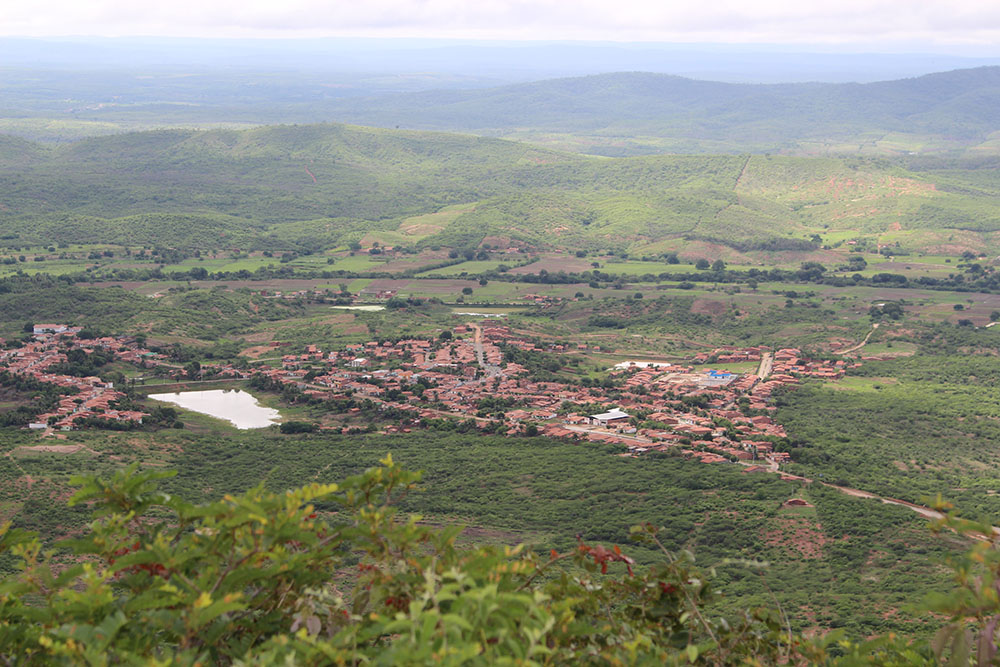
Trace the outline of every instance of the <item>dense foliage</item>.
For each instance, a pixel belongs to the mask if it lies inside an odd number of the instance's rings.
[[[59,565],[28,533],[2,526],[0,544],[24,562],[20,572],[0,582],[0,658],[31,664],[158,661],[176,664],[273,663],[486,664],[509,660],[522,664],[743,662],[774,663],[823,656],[823,646],[790,634],[777,611],[753,610],[728,620],[712,616],[708,607],[715,596],[708,575],[694,566],[691,554],[662,551],[662,562],[639,573],[621,548],[579,543],[574,549],[542,555],[511,547],[456,548],[457,528],[437,531],[396,515],[391,500],[412,490],[419,476],[402,470],[387,457],[382,466],[337,484],[313,484],[277,495],[259,488],[204,505],[191,505],[155,490],[154,482],[169,473],[121,471],[108,481],[84,477],[70,504],[91,503],[95,518],[85,535],[67,543],[75,556]],[[635,535],[658,544],[656,528],[636,527]]]

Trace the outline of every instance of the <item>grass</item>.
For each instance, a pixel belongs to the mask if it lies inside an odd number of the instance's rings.
[[[601,271],[611,274],[625,274],[629,275],[656,274],[677,271],[681,266],[685,269],[691,269],[691,265],[670,265],[665,262],[635,261],[608,261],[606,262],[601,262]]]
[[[496,270],[500,265],[506,263],[501,260],[471,260],[454,265],[422,272],[418,273],[416,277],[458,276],[463,274],[474,275]]]
[[[857,377],[845,377],[838,380],[834,380],[827,383],[830,387],[838,390],[860,392],[872,392],[881,391],[885,386],[898,384],[898,380],[887,377],[879,378]]]
[[[865,356],[889,355],[898,356],[905,356],[914,354],[918,349],[917,344],[904,341],[895,341],[893,342],[882,342],[870,343],[864,346],[859,352]]]
[[[384,259],[375,259],[375,257],[367,254],[356,254],[337,258],[332,265],[327,265],[325,259],[321,266],[334,270],[354,271],[358,272],[370,270],[378,270],[381,265],[385,263]]]
[[[696,371],[721,370],[739,374],[755,372],[759,366],[759,362],[749,362],[727,363],[718,362],[702,367],[696,367]]]

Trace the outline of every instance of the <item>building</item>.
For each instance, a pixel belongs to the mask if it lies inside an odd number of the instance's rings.
[[[58,334],[66,332],[69,328],[65,325],[59,324],[35,324],[33,327],[33,334],[37,335],[40,334],[51,333]]]
[[[614,408],[607,412],[589,416],[591,423],[596,425],[607,426],[613,424],[620,423],[629,419],[630,415],[617,408]]]

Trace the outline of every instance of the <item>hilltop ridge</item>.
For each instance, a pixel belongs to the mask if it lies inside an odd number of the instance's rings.
[[[558,141],[550,135],[577,135],[577,143],[590,152],[612,155],[651,152],[862,152],[883,154],[956,150],[983,144],[1000,125],[1000,67],[989,66],[866,84],[797,83],[791,84],[744,84],[703,81],[665,74],[624,72],[532,82],[478,90],[424,92],[337,101],[331,110],[337,120],[387,126],[463,131],[550,141],[569,146],[569,140]]]

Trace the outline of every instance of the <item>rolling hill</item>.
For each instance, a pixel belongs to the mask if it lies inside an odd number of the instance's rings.
[[[0,236],[7,248],[58,243],[104,243],[196,249],[321,250],[360,240],[413,248],[443,246],[462,249],[511,244],[547,249],[657,253],[682,250],[691,244],[722,246],[766,260],[768,252],[811,250],[824,243],[898,244],[900,251],[961,254],[995,249],[1000,231],[1000,193],[991,179],[992,160],[970,163],[921,162],[908,169],[899,162],[870,158],[812,158],[760,155],[663,155],[608,159],[542,149],[523,143],[464,135],[327,125],[275,126],[244,130],[169,130],[113,135],[50,148],[5,138],[5,158],[0,161]]]
[[[985,143],[1000,126],[1000,67],[980,67],[893,81],[862,84],[739,84],[702,81],[661,74],[630,72],[541,81],[482,90],[438,91],[336,101],[329,108],[338,121],[384,126],[472,132],[486,135],[519,137],[606,155],[618,155],[657,152],[696,152],[895,153],[959,151]]]

